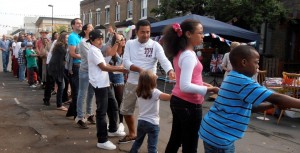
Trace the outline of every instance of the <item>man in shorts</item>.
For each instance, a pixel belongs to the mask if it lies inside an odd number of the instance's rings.
[[[123,62],[126,69],[130,70],[127,82],[124,90],[123,99],[120,110],[121,114],[124,115],[125,120],[129,130],[129,134],[120,140],[119,139],[119,143],[126,143],[134,141],[136,138],[136,130],[134,114],[135,107],[137,98],[135,92],[138,83],[139,73],[145,70],[152,70],[155,75],[157,68],[157,62],[160,62],[161,66],[169,76],[170,79],[175,79],[175,74],[171,64],[167,57],[165,56],[164,51],[161,45],[157,42],[153,41],[150,37],[150,22],[146,20],[140,20],[136,25],[136,30],[137,38],[126,42],[123,59]]]

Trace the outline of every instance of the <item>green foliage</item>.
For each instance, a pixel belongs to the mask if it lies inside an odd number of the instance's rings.
[[[59,33],[61,33],[63,31],[68,31],[68,27],[64,25],[59,25],[61,26],[55,26],[54,32],[55,31]]]
[[[184,15],[190,13],[198,14],[202,15],[204,12],[202,6],[204,0],[161,0],[161,5],[157,8],[152,9],[151,12],[158,16],[159,20],[163,20],[171,18],[178,16]]]
[[[235,25],[243,28],[250,29],[259,27],[262,23],[267,22],[272,26],[276,24],[276,23],[285,19],[288,12],[279,0],[161,0],[161,5],[157,8],[152,9],[151,12],[158,16],[159,20],[163,20],[183,15],[190,13],[201,15],[214,16],[218,20],[225,22],[231,22]]]
[[[259,27],[262,23],[267,22],[271,25],[275,25],[276,23],[285,19],[288,11],[279,0],[205,0],[206,5],[204,9],[206,14],[215,16],[216,19],[225,22],[232,21],[232,23],[238,26],[245,28],[250,29],[254,27]]]

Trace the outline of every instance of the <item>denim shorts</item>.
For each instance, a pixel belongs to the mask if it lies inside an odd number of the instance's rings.
[[[113,86],[124,85],[124,78],[123,74],[114,74],[110,72],[109,71],[109,76],[110,82],[111,82]]]

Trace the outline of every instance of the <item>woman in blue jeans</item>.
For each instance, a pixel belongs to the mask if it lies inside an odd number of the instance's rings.
[[[87,121],[91,123],[91,124],[95,124],[94,115],[92,111],[93,104],[92,103],[92,99],[94,95],[94,91],[92,87],[89,83],[88,62],[87,56],[90,48],[91,44],[86,41],[89,39],[89,33],[94,29],[92,24],[87,24],[82,27],[82,31],[83,32],[79,33],[79,36],[84,37],[83,38],[79,45],[79,52],[81,56],[81,62],[79,70],[79,84],[77,102],[77,116],[75,119],[75,121],[79,127],[83,129],[87,129],[88,128],[87,124],[83,120],[85,116],[83,109],[83,105],[84,105],[86,100],[86,107]]]
[[[115,72],[109,72],[109,77],[115,96],[116,99],[118,103],[118,107],[119,109],[122,101],[124,88],[124,75],[123,73]],[[117,35],[120,36],[117,38],[115,34],[112,38],[111,46],[117,45],[117,49],[116,47],[111,48],[114,49],[116,49],[116,53],[109,62],[110,65],[118,66],[122,65],[123,59],[122,59],[124,51],[126,41],[123,35],[121,34]],[[119,127],[121,131],[124,131],[123,119],[123,115],[120,114],[120,111],[119,113]]]

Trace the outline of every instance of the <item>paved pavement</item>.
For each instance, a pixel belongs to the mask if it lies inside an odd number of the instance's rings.
[[[90,125],[90,129],[81,129],[77,127],[72,118],[65,118],[65,112],[55,109],[55,97],[52,97],[50,107],[42,105],[43,90],[38,88],[34,89],[30,88],[26,83],[20,82],[9,73],[3,73],[1,64],[0,77],[0,153],[4,152],[11,153],[37,153],[44,152],[59,153],[68,152],[79,153],[86,152],[90,153],[99,152],[114,152],[119,153],[128,152],[132,144],[117,144],[117,149],[113,151],[108,151],[96,148],[96,129],[94,125]],[[256,119],[257,116],[262,116],[262,114],[253,114],[249,127],[243,139],[236,142],[236,153],[294,153],[299,152],[300,146],[300,119],[295,119],[284,117],[278,126],[276,123],[276,118],[268,115],[269,121],[264,121]],[[164,152],[170,134],[172,117],[168,102],[161,101],[160,116],[161,117],[160,128],[161,128],[159,137],[158,152]],[[203,114],[205,114],[213,102],[207,100],[203,106]],[[199,140],[198,152],[203,152],[202,140]],[[146,145],[146,138],[141,149],[142,153],[147,152]],[[158,80],[158,88],[163,90],[164,86],[164,82]],[[173,85],[166,83],[166,92],[170,92]],[[205,82],[210,82],[213,78],[204,76]],[[119,138],[110,138],[111,141],[116,144]],[[0,63],[2,63],[0,58]]]

